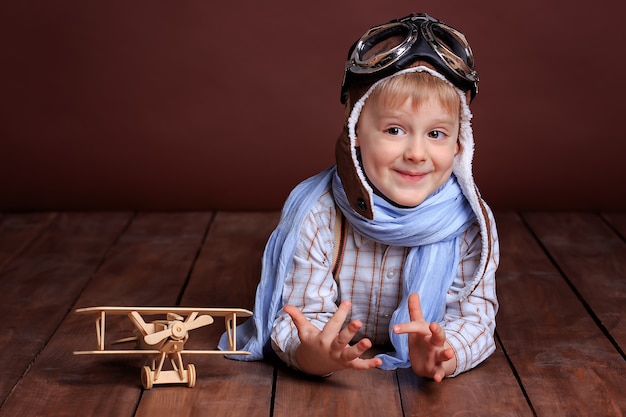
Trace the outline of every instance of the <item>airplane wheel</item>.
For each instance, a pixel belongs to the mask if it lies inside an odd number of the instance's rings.
[[[153,386],[153,377],[151,368],[148,366],[144,366],[142,370],[142,384],[144,388],[144,389],[148,390],[152,388]]]
[[[187,368],[188,386],[188,387],[192,388],[195,386],[196,380],[196,373],[195,366],[192,364],[188,364]]]

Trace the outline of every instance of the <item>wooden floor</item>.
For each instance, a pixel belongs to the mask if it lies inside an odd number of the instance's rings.
[[[252,308],[253,293],[259,276],[261,251],[278,218],[278,213],[89,213],[58,213],[0,214],[0,313],[3,320],[0,336],[0,416],[353,416],[560,416],[626,416],[626,213],[496,213],[503,257],[497,278],[501,306],[497,319],[498,351],[478,368],[439,384],[418,378],[408,371],[339,372],[326,379],[306,378],[273,361],[237,362],[218,356],[186,356],[194,362],[198,375],[196,387],[158,386],[148,391],[141,389],[140,368],[147,363],[141,356],[122,357],[74,356],[71,351],[97,347],[92,319],[74,313],[74,308],[101,305],[145,305]],[[189,342],[213,348],[223,328],[216,324],[194,332]],[[128,331],[128,319],[109,323],[115,333]]]

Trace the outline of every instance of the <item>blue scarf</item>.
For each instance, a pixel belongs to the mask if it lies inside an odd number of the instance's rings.
[[[404,278],[402,300],[392,317],[390,328],[390,339],[396,351],[378,356],[383,360],[382,369],[392,369],[410,367],[408,356],[408,335],[395,335],[391,330],[393,325],[410,321],[408,309],[408,296],[412,293],[419,293],[424,316],[427,321],[439,321],[443,318],[447,291],[453,282],[459,262],[458,238],[475,220],[475,216],[453,175],[440,189],[415,208],[398,208],[379,196],[374,196],[374,220],[368,220],[356,214],[349,204],[339,178],[336,173],[336,168],[332,167],[300,183],[292,192],[285,203],[279,224],[270,237],[264,252],[262,273],[255,300],[254,317],[237,328],[237,349],[252,352],[247,356],[231,356],[235,359],[246,360],[262,360],[264,346],[268,343],[275,318],[282,308],[282,294],[284,281],[290,270],[303,221],[322,194],[332,186],[336,203],[351,225],[364,236],[383,244],[410,248],[403,270]],[[218,346],[221,350],[228,350],[228,337],[223,334]]]

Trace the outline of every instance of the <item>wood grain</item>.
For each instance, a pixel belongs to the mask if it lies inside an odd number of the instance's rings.
[[[278,213],[217,212],[115,213],[4,213],[0,218],[0,309],[4,322],[1,345],[0,416],[207,416],[294,416],[298,415],[387,416],[626,416],[626,364],[623,351],[625,213],[526,213],[496,212],[501,241],[501,263],[497,276],[500,310],[497,317],[498,350],[478,368],[439,384],[415,376],[410,370],[338,372],[328,378],[308,378],[272,358],[256,362],[240,362],[217,356],[184,356],[185,363],[194,362],[199,377],[194,389],[176,385],[141,390],[140,369],[148,360],[142,357],[76,357],[71,351],[93,349],[96,344],[92,318],[73,313],[74,308],[98,305],[123,305],[209,307],[242,307],[252,309],[266,240],[278,221]],[[217,321],[213,325],[193,331],[186,349],[214,347],[224,328]],[[132,324],[121,315],[107,320],[107,335],[112,338],[130,335]]]
[[[622,212],[607,212],[602,215],[605,220],[617,231],[623,240],[626,240],[626,213]]]
[[[603,334],[578,298],[517,215],[512,213],[502,213],[497,217],[503,251],[498,276],[498,291],[501,307],[498,317],[498,330],[503,346],[514,366],[535,411],[540,416],[556,416],[575,415],[604,416],[620,415],[626,408],[626,399],[623,395],[626,379],[623,359]],[[560,224],[570,216],[546,216],[546,221]]]
[[[375,369],[367,371],[347,370],[338,372],[326,378],[319,378],[307,377],[300,373],[289,369],[280,364],[277,381],[275,405],[273,415],[277,417],[287,417],[296,415],[317,416],[375,416],[398,417],[403,416],[401,399],[395,371],[386,371]]]
[[[590,213],[564,213],[557,217],[544,213],[528,213],[523,216],[536,235],[585,303],[619,345],[622,352],[626,352],[626,243],[597,215]]]
[[[467,417],[478,416],[511,417],[532,417],[533,413],[515,376],[507,361],[501,346],[498,346],[496,352],[484,362],[472,370],[453,378],[446,379],[440,383],[418,377],[409,369],[402,370],[398,373],[402,399],[405,416],[421,416],[428,417],[437,415],[448,416],[458,415]]]
[[[0,399],[4,400],[27,371],[55,331],[84,287],[100,264],[103,257],[128,221],[130,214],[74,213],[59,215],[42,236],[18,254],[4,269],[0,277],[0,314],[4,323],[3,330],[0,334],[0,344],[3,348],[3,353],[0,357],[0,367],[2,374],[0,381]],[[31,224],[32,217],[26,215],[23,221]]]
[[[147,360],[141,357],[123,358],[78,357],[71,354],[74,349],[94,348],[95,342],[93,323],[84,316],[70,312],[20,383],[13,392],[0,412],[2,416],[28,416],[49,415],[50,410],[63,410],[63,415],[97,416],[110,415],[132,415],[141,396],[140,368]],[[206,230],[210,215],[206,213],[172,213],[168,214],[139,214],[105,258],[100,254],[92,254],[99,263],[104,258],[104,263],[88,284],[76,302],[76,306],[103,305],[168,305],[176,303]],[[108,322],[112,334],[132,331],[132,324],[122,316]],[[64,267],[63,274],[67,282],[77,280],[75,271]],[[61,315],[67,313],[74,300],[65,300]],[[88,230],[92,240],[101,234],[96,230]],[[76,267],[85,268],[83,260],[75,259]],[[116,218],[110,214],[97,221]],[[71,255],[69,248],[63,248],[64,254]],[[90,252],[94,250],[87,247],[80,250]],[[68,292],[67,285],[58,290]],[[70,235],[66,229],[60,235]]]
[[[28,213],[22,214],[12,213],[8,213],[0,216],[0,273],[5,266],[39,236],[42,231],[50,224],[55,217],[57,213]]]
[[[212,224],[182,298],[181,306],[238,307],[252,308],[256,286],[260,278],[261,258],[266,241],[278,221],[277,213],[218,213]],[[273,365],[267,361],[255,362],[241,362],[214,355],[189,357],[196,366],[198,377],[196,387],[192,389],[160,388],[145,392],[135,417],[176,416],[267,416],[271,407],[273,380]],[[215,324],[187,343],[191,346],[215,347],[224,327],[217,319]]]

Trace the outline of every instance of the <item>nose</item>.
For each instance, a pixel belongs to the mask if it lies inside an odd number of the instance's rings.
[[[427,157],[427,152],[425,144],[423,139],[418,137],[407,140],[403,158],[407,161],[415,163],[420,163],[425,161]]]

